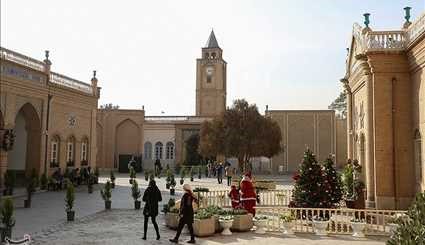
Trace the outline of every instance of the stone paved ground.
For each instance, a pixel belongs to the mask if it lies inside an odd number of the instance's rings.
[[[103,211],[96,214],[85,217],[72,223],[64,223],[47,229],[33,237],[34,244],[45,245],[61,244],[62,245],[91,245],[100,244],[108,245],[153,244],[172,244],[167,240],[174,236],[175,232],[165,227],[164,222],[163,215],[160,215],[158,220],[161,236],[161,241],[154,240],[156,236],[152,225],[148,232],[148,240],[144,242],[141,238],[143,235],[143,216],[141,211],[126,209],[116,209],[109,211]],[[259,242],[270,245],[285,244],[324,244],[328,245],[335,244],[341,245],[350,244],[383,244],[383,241],[368,239],[355,239],[348,236],[340,236],[318,237],[314,235],[306,234],[299,234],[296,236],[284,236],[278,233],[262,235],[258,235],[252,232],[234,233],[233,235],[224,237],[218,234],[212,237],[204,238],[198,238],[196,243],[208,245],[221,244],[250,244],[253,242]],[[187,233],[181,236],[180,243],[185,244],[189,237]]]
[[[36,240],[36,244],[160,244],[170,244],[168,241],[175,233],[165,227],[162,214],[158,218],[163,239],[159,242],[151,240],[147,243],[141,240],[142,232],[142,212],[133,210],[134,203],[130,195],[130,186],[126,175],[117,175],[116,186],[112,194],[112,203],[113,211],[104,212],[104,203],[99,194],[100,185],[96,185],[93,193],[88,195],[86,186],[77,189],[75,205],[76,216],[77,220],[72,223],[65,222],[66,214],[64,208],[64,192],[47,192],[35,194],[33,198],[32,209],[23,209],[23,197],[15,199],[16,211],[16,225],[13,231],[13,236],[18,238],[27,233],[32,235]],[[229,237],[217,235],[213,237],[199,240],[199,244],[247,244],[255,241],[271,243],[267,245],[280,244],[336,244],[340,245],[347,244],[383,244],[383,240],[354,240],[348,236],[320,238],[313,235],[304,234],[293,237],[283,237],[278,234],[267,234],[267,236],[259,236],[252,233],[237,233]],[[221,189],[228,188],[224,185],[217,185],[215,179],[204,179],[189,182],[187,178],[185,183],[191,183],[194,187],[200,186],[212,189]],[[279,188],[286,188],[290,186],[290,176],[278,176]],[[163,192],[163,199],[166,203],[170,196],[165,188],[165,178],[156,181]],[[141,175],[138,180],[143,192],[146,187],[147,183]],[[177,197],[181,194],[181,187],[178,183],[176,191]],[[149,238],[155,237],[151,228]],[[101,178],[99,182],[104,183],[107,178]],[[185,236],[183,241],[188,240]]]

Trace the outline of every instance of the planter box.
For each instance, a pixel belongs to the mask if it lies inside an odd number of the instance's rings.
[[[165,214],[165,223],[168,228],[175,230],[177,229],[179,221],[179,215],[176,213],[171,213],[169,212]]]
[[[215,234],[215,219],[212,217],[208,219],[195,219],[193,224],[194,232],[195,236],[199,237],[203,237],[210,236]]]
[[[233,224],[230,230],[242,232],[246,231],[250,231],[253,226],[253,220],[252,222],[253,217],[252,214],[248,214],[244,215],[235,215],[234,217]]]

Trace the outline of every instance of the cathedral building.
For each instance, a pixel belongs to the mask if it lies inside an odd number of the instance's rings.
[[[366,184],[367,197],[366,206],[370,208],[387,209],[405,209],[410,203],[416,192],[425,191],[425,170],[422,137],[425,133],[425,112],[424,108],[425,86],[425,12],[414,23],[410,23],[410,7],[405,7],[405,22],[399,30],[389,31],[375,31],[370,25],[369,14],[365,14],[364,27],[354,24],[349,52],[347,59],[345,77],[341,80],[345,85],[348,101],[348,119],[347,124],[348,158],[358,159],[363,168],[363,178]]]
[[[205,46],[201,50],[201,56],[196,61],[196,102],[195,115],[185,116],[158,116],[146,115],[145,109],[124,110],[109,106],[98,108],[100,92],[95,71],[89,84],[51,71],[52,64],[47,51],[44,62],[1,47],[0,106],[0,177],[7,170],[14,171],[22,177],[34,169],[39,173],[51,173],[58,168],[98,167],[102,170],[114,169],[120,171],[127,171],[128,162],[133,158],[144,169],[153,169],[154,163],[158,158],[164,168],[167,164],[172,168],[185,162],[186,156],[186,142],[193,134],[198,134],[203,121],[211,119],[223,113],[226,109],[227,79],[227,63],[223,58],[223,52],[212,30]],[[332,154],[336,159],[339,167],[346,161],[345,147],[346,143],[345,129],[341,130],[345,124],[335,117],[335,112],[331,110],[301,111],[266,110],[265,114],[278,122],[282,130],[282,144],[283,152],[270,159],[259,158],[253,159],[254,171],[267,173],[288,172],[296,171],[306,148],[314,149],[320,161]],[[226,159],[234,165],[236,159]]]

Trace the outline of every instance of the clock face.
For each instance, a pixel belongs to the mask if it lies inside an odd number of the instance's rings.
[[[212,67],[207,67],[206,70],[206,72],[208,76],[212,76],[213,72],[214,72],[214,68]]]

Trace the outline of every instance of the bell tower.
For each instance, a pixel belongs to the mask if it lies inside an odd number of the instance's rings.
[[[219,115],[225,111],[226,105],[226,93],[227,89],[226,80],[226,68],[227,64],[222,57],[222,50],[219,46],[214,33],[212,30],[205,47],[202,48],[202,58],[197,58],[196,83],[196,116],[209,117],[214,117]]]

